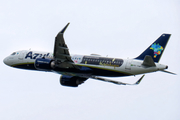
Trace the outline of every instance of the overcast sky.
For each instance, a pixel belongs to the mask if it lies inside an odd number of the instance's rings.
[[[176,120],[180,119],[180,76],[179,65],[180,57],[179,51],[180,37],[180,0],[139,0],[133,1],[127,0],[123,1],[117,0],[113,0],[109,1],[105,0],[92,0],[88,1],[80,0],[53,0],[49,1],[45,0],[12,0],[0,1],[0,49],[1,53],[0,60],[0,72],[1,76],[0,83],[0,119],[3,120],[90,120],[121,120]],[[168,33],[172,34],[166,49],[161,58],[160,63],[165,64],[169,66],[169,71],[177,73],[177,76],[160,72],[146,74],[140,85],[136,86],[120,86],[113,84],[90,79],[77,88],[64,87],[59,84],[60,75],[52,73],[31,71],[17,69],[6,66],[3,62],[4,58],[13,52],[19,50],[36,50],[53,52],[54,39],[57,34],[69,21],[70,24],[64,35],[67,44],[72,54],[88,54],[95,53],[104,56],[124,58],[133,58],[137,56],[142,52],[163,33]],[[121,81],[133,83],[141,77],[137,76],[135,77],[130,77],[110,78]]]

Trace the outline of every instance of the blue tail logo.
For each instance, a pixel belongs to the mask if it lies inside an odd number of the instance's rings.
[[[153,61],[155,62],[159,62],[160,59],[164,51],[169,39],[171,35],[172,34],[163,34],[155,41],[142,53],[137,57],[134,59],[144,60],[147,55],[152,57]]]
[[[160,55],[162,50],[163,50],[163,48],[160,44],[159,46],[159,42],[158,44],[155,43],[151,45],[150,50],[151,48],[154,52],[154,58],[158,57],[156,56],[159,55]]]

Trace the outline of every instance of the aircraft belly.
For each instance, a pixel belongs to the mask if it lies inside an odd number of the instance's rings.
[[[34,65],[34,63],[21,63],[13,65],[13,67],[19,68],[22,69],[33,70],[37,70]]]
[[[84,66],[82,66],[82,65],[78,67],[81,69],[71,68],[56,68],[51,70],[51,71],[56,73],[65,75],[80,76],[91,76],[89,75],[99,76],[114,77],[127,76],[132,75],[131,73],[124,71],[123,70],[123,65],[120,67],[103,66],[96,65]],[[22,69],[33,70],[37,70],[34,65],[34,62],[32,61],[27,61],[23,63],[18,63],[12,66],[14,67]],[[41,69],[40,71],[42,71]]]
[[[133,67],[132,65],[131,70],[132,74],[141,74],[150,72],[154,72],[158,70],[157,69],[156,67],[142,67],[144,66]]]
[[[85,71],[79,70],[81,71],[75,70],[53,70],[53,72],[55,72],[59,74],[67,75],[78,76],[93,76],[91,75],[95,76],[99,76],[112,77],[114,77],[127,76],[131,75],[123,72],[118,72],[106,70],[100,69],[92,68],[91,67],[92,71]]]
[[[126,76],[131,75],[130,73],[126,72],[123,70],[123,66],[121,67],[104,66],[98,65],[91,65],[83,64],[79,64],[77,65],[81,67],[81,71],[79,72],[83,73],[87,73],[88,72],[93,75],[100,76],[115,77]],[[86,71],[82,70],[85,68],[90,70],[84,70]]]

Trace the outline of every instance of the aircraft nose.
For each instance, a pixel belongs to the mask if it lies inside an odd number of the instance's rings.
[[[4,64],[9,65],[8,58],[6,58],[3,60]]]

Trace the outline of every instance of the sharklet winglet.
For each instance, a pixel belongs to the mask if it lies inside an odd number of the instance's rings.
[[[71,23],[68,23],[59,33],[63,34],[69,25]]]
[[[145,75],[144,75],[134,84],[137,85],[141,82],[141,81]]]

